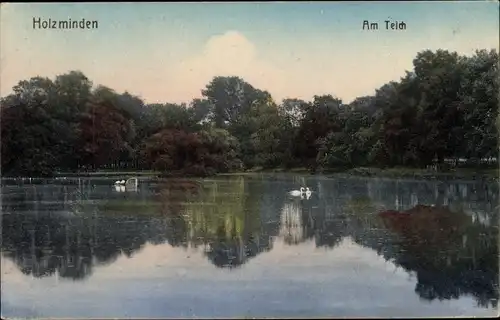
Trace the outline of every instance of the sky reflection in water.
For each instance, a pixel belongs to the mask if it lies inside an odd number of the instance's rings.
[[[420,182],[368,179],[331,179],[307,176],[275,175],[248,177],[222,177],[195,184],[187,180],[171,182],[142,181],[137,192],[116,192],[109,181],[96,179],[31,185],[7,183],[2,186],[3,202],[2,316],[104,317],[184,317],[291,316],[377,316],[386,317],[423,316],[496,315],[498,295],[498,219],[494,209],[498,204],[498,184]],[[398,224],[379,217],[376,212],[414,208],[418,205],[447,205],[449,210],[435,212],[428,218]],[[306,184],[315,191],[310,200],[290,199],[285,192]]]

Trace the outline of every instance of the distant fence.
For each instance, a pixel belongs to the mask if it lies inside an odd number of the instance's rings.
[[[459,159],[445,158],[444,160],[444,164],[451,167],[464,167],[481,165],[485,165],[489,166],[498,165],[498,158],[494,157],[490,157],[492,158],[473,159],[457,158]],[[433,164],[426,167],[429,169],[432,169],[437,170],[439,165],[437,162],[437,159],[435,159]]]

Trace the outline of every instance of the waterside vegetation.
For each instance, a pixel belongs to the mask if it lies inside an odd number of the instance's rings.
[[[347,104],[333,95],[316,95],[311,101],[289,98],[277,103],[267,91],[255,87],[237,76],[215,76],[202,91],[202,97],[187,104],[161,103],[147,104],[139,97],[129,93],[118,93],[104,86],[95,86],[82,72],[74,71],[57,76],[54,80],[39,76],[19,82],[13,89],[13,93],[1,99],[1,167],[3,176],[40,176],[98,174],[110,175],[128,172],[151,174],[205,176],[214,174],[247,171],[288,170],[303,168],[309,172],[343,172],[360,175],[377,175],[438,176],[443,172],[476,178],[482,175],[498,176],[498,138],[499,56],[496,50],[480,50],[468,57],[444,50],[431,51],[418,52],[413,61],[413,70],[409,71],[398,81],[392,81],[378,88],[373,96],[360,97]]]

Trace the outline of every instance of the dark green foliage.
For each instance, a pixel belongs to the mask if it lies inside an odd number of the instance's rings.
[[[314,172],[318,167],[329,168],[406,166],[411,167],[425,167],[436,163],[440,166],[459,165],[480,166],[488,159],[498,157],[499,91],[498,52],[482,50],[469,57],[443,50],[418,52],[413,62],[414,69],[399,80],[388,83],[377,89],[374,96],[359,97],[348,105],[331,95],[315,96],[312,102],[286,98],[279,106],[267,91],[258,89],[238,77],[215,77],[202,91],[203,99],[195,99],[189,104],[145,104],[141,99],[126,92],[121,94],[101,85],[92,91],[92,82],[76,70],[55,78],[34,77],[15,86],[12,94],[2,99],[1,112],[1,156],[2,174],[27,176],[50,175],[57,171],[68,171],[108,169],[153,169],[165,172],[181,172],[201,175],[252,168],[307,167]]]

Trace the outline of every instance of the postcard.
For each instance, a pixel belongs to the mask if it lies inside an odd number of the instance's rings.
[[[493,317],[499,315],[499,83],[499,7],[497,1],[415,2],[367,2],[3,3],[1,7],[0,45],[1,209],[1,316],[7,318],[298,318]]]

